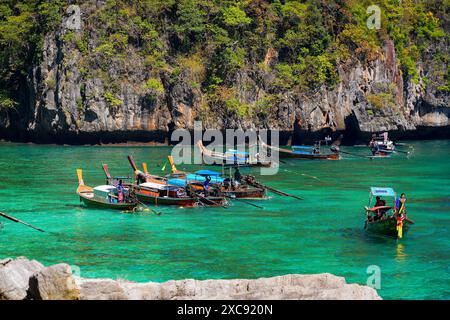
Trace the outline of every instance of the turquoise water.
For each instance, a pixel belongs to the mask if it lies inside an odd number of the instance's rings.
[[[390,159],[369,159],[347,156],[341,161],[308,161],[288,160],[282,166],[278,175],[260,177],[261,182],[305,198],[303,202],[290,198],[275,196],[271,199],[257,202],[264,210],[236,202],[228,209],[218,208],[185,209],[169,207],[158,207],[162,214],[125,214],[114,211],[82,208],[75,192],[77,185],[76,168],[83,167],[85,182],[91,185],[102,184],[104,180],[100,163],[107,162],[113,175],[132,175],[125,156],[133,154],[138,164],[146,160],[151,171],[159,174],[170,147],[95,147],[43,146],[0,143],[0,210],[44,229],[45,234],[3,219],[4,228],[0,232],[0,258],[23,256],[36,259],[47,265],[63,261],[79,267],[83,277],[99,277],[122,278],[137,281],[165,281],[170,279],[247,278],[266,277],[291,273],[332,273],[346,278],[348,282],[365,284],[369,275],[365,272],[369,265],[378,265],[381,270],[381,288],[378,293],[385,299],[450,299],[450,235],[450,174],[449,165],[450,141],[410,142],[414,147],[413,156],[396,155]],[[364,211],[370,186],[391,186],[407,195],[409,215],[416,223],[402,241],[366,235],[363,230]],[[345,151],[367,155],[366,148],[342,147]],[[194,170],[193,165],[179,168]]]

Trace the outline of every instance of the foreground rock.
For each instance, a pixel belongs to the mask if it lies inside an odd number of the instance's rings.
[[[237,300],[264,299],[321,299],[377,300],[381,299],[375,290],[369,287],[356,284],[347,284],[344,278],[335,276],[331,274],[303,275],[292,274],[281,276],[251,280],[245,279],[221,280],[206,280],[202,281],[190,279],[157,283],[153,282],[145,283],[136,283],[123,280],[101,279],[86,279],[73,276],[68,264],[60,264],[44,268],[40,263],[22,258],[15,260],[7,259],[0,262],[0,298],[17,300],[24,299],[63,300],[210,300],[222,299],[226,300],[233,299]]]
[[[29,260],[23,257],[20,257],[14,260],[8,259],[0,260],[0,300],[20,300],[26,298],[29,285],[29,280],[32,275],[45,267],[42,264],[34,260]]]
[[[73,278],[70,266],[66,264],[59,264],[42,269],[35,274],[30,278],[29,285],[29,292],[28,297],[32,299],[43,300],[76,300],[80,298],[80,293]]]
[[[208,280],[200,281],[191,279],[175,281],[170,281],[163,283],[148,283],[142,284],[124,281],[77,279],[80,289],[82,299],[106,299],[119,296],[134,300],[224,300],[247,300],[270,299],[280,300],[287,299],[327,299],[376,300],[381,299],[375,290],[369,287],[356,284],[347,284],[344,278],[335,276],[331,274],[303,275],[290,274],[281,276],[251,280],[244,279],[222,280]]]

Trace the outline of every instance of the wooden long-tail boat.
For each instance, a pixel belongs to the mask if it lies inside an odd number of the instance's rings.
[[[159,205],[173,205],[185,207],[204,206],[226,206],[227,202],[225,197],[216,189],[212,189],[211,192],[207,193],[201,183],[190,183],[185,186],[180,186],[169,184],[166,178],[153,175],[150,175],[148,172],[144,173],[138,170],[134,160],[132,156],[128,156],[128,160],[136,175],[137,179],[137,183],[132,185],[134,193],[141,202]]]
[[[206,196],[189,185],[182,187],[170,185],[164,185],[157,183],[149,182],[145,182],[134,187],[135,194],[141,202],[159,205],[174,205],[184,207],[209,206],[224,206],[227,204],[226,199],[222,196]]]
[[[292,146],[291,150],[268,145],[260,138],[259,138],[261,145],[269,149],[274,150],[278,152],[280,158],[308,159],[311,160],[339,160],[340,158],[339,149],[335,147],[336,148],[330,148],[333,153],[321,153],[321,141],[316,142],[315,146]]]
[[[203,157],[204,164],[211,165],[225,166],[240,167],[272,167],[272,162],[264,159],[260,159],[256,156],[254,157],[249,154],[245,153],[241,153],[235,150],[229,151],[225,153],[211,151],[204,146],[201,140],[196,143],[201,152]]]
[[[170,163],[172,172],[168,179],[168,183],[173,185],[182,186],[194,183],[199,183],[203,184],[209,177],[210,181],[209,184],[210,184],[217,188],[227,197],[241,199],[266,199],[266,189],[254,187],[241,182],[239,183],[235,183],[228,178],[222,177],[219,172],[208,170],[200,170],[193,173],[186,172],[177,170],[173,160],[172,156],[168,156],[169,163]]]
[[[372,139],[369,143],[368,146],[371,151],[373,157],[389,157],[394,153],[395,149],[395,145],[393,141],[389,140],[387,131],[384,133],[378,136],[375,133],[372,137]]]
[[[129,189],[124,189],[123,201],[118,201],[118,190],[115,186],[109,185],[103,185],[92,187],[85,185],[84,182],[81,169],[77,169],[77,172],[79,184],[76,193],[79,195],[80,199],[85,205],[93,207],[113,209],[124,210],[131,210],[137,206],[138,202],[136,198],[131,194]]]
[[[396,199],[396,193],[392,188],[380,187],[371,187],[369,195],[369,204],[365,208],[366,219],[364,229],[369,232],[383,235],[395,238],[396,239],[400,239],[407,234],[411,226],[415,223],[407,217],[405,213],[400,214],[394,206],[381,205],[377,206],[372,206],[372,201],[374,197],[388,197]]]

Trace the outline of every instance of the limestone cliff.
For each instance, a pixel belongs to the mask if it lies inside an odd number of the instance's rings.
[[[427,52],[428,59],[417,61],[419,80],[415,81],[401,73],[393,41],[387,38],[382,52],[376,59],[366,62],[351,58],[340,62],[337,68],[339,80],[333,89],[323,85],[317,90],[305,92],[298,89],[281,89],[275,84],[276,72],[273,67],[277,62],[279,52],[269,47],[261,64],[250,64],[227,75],[228,91],[223,93],[224,101],[236,97],[240,104],[253,107],[257,111],[250,114],[235,112],[221,101],[211,100],[195,80],[205,71],[186,64],[175,72],[172,66],[175,62],[167,59],[165,68],[155,69],[138,51],[135,45],[127,45],[120,57],[109,58],[107,52],[99,50],[102,26],[90,17],[105,4],[98,0],[95,5],[89,3],[81,6],[81,27],[74,30],[67,27],[68,14],[64,17],[60,27],[55,31],[45,35],[41,62],[30,70],[20,104],[15,110],[0,110],[0,134],[3,138],[38,142],[85,143],[136,141],[166,141],[171,130],[178,128],[192,129],[194,120],[203,120],[204,128],[267,128],[290,132],[294,130],[297,136],[321,136],[325,133],[346,132],[348,137],[356,138],[365,136],[372,132],[391,131],[399,137],[425,137],[435,133],[448,138],[450,109],[448,92],[439,90],[438,70],[445,70],[449,66],[434,60],[432,46]],[[172,45],[168,35],[161,34],[163,48],[168,48]],[[266,105],[260,113],[261,101]],[[442,42],[441,47],[445,50],[447,44]]]

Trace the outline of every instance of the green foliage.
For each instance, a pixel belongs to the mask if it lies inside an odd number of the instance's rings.
[[[291,25],[297,25],[299,24],[305,19],[307,10],[308,10],[308,4],[306,3],[302,3],[299,1],[286,1],[284,5],[280,6],[279,7],[282,16],[285,20],[285,21]]]
[[[75,33],[72,31],[70,30],[68,31],[64,34],[61,36],[61,41],[63,41],[65,43],[72,43],[74,41],[75,37]]]
[[[243,10],[237,6],[232,6],[228,7],[222,8],[223,20],[226,26],[231,27],[241,27],[250,24],[252,21]]]
[[[196,53],[189,56],[182,57],[177,60],[179,68],[188,72],[189,81],[193,84],[195,84],[196,88],[199,88],[201,83],[203,82],[206,76],[206,70],[204,58],[202,57],[201,53]]]
[[[82,111],[83,109],[83,99],[81,97],[77,97],[79,98],[76,98],[76,102],[77,108],[78,111]]]
[[[269,115],[271,108],[276,105],[279,98],[278,95],[266,95],[262,97],[256,102],[256,103],[254,112],[260,115],[266,116]]]
[[[380,93],[378,94],[370,94],[366,96],[368,102],[373,106],[378,109],[381,109],[394,106],[395,102],[391,94],[387,93]]]
[[[369,103],[375,108],[380,110],[386,108],[396,108],[396,100],[397,90],[395,85],[391,83],[387,84],[383,83],[374,83],[373,88],[374,92],[366,94],[366,98]]]
[[[160,80],[153,78],[151,78],[147,80],[144,86],[144,89],[147,89],[153,91],[157,93],[163,93],[164,91],[164,87],[160,81]]]
[[[13,99],[9,98],[9,95],[4,91],[0,91],[0,110],[3,109],[10,109],[14,108],[17,104]]]
[[[446,93],[450,93],[450,65],[448,65],[447,68],[447,70],[443,78],[444,82],[443,80],[444,84],[440,86],[439,85],[437,89],[442,92]]]
[[[123,105],[123,101],[117,98],[116,98],[114,94],[108,91],[106,92],[105,92],[103,96],[108,105],[109,106],[113,108],[117,108],[122,105]]]
[[[53,76],[49,76],[45,81],[46,87],[51,90],[54,90],[56,87],[56,80]]]
[[[251,115],[251,106],[248,104],[243,103],[238,99],[234,97],[225,102],[226,107],[228,111],[235,112],[238,116],[243,117],[245,117]]]
[[[193,0],[181,0],[177,6],[177,12],[178,22],[175,28],[179,36],[183,37],[187,35],[192,35],[201,34],[205,31],[205,27],[207,20],[207,13],[206,8],[201,5],[207,3],[203,1]]]
[[[109,43],[104,43],[96,48],[95,48],[94,52],[99,53],[104,57],[107,58],[111,58],[115,56],[116,54],[113,44]]]
[[[347,24],[342,31],[339,36],[339,40],[344,44],[348,46],[352,52],[359,56],[360,59],[364,61],[371,61],[376,59],[381,56],[381,48],[378,40],[375,33],[371,32],[362,28],[358,25],[351,24]]]
[[[78,49],[83,55],[87,55],[88,53],[88,42],[80,36],[79,36],[75,38],[75,42]]]
[[[295,86],[299,84],[300,80],[299,78],[299,74],[302,68],[301,66],[297,65],[292,65],[285,63],[281,63],[276,66],[278,72],[278,76],[276,84],[283,88],[288,89],[290,89]]]
[[[448,41],[448,32],[443,28],[449,21],[448,0],[433,1],[417,0],[344,0],[334,1],[312,0],[148,0],[138,1],[120,0],[107,0],[103,6],[93,6],[87,2],[76,1],[83,8],[83,31],[64,31],[61,40],[79,51],[82,57],[78,66],[83,77],[98,77],[103,81],[108,92],[105,98],[110,105],[120,106],[121,102],[110,92],[117,92],[114,78],[125,77],[129,69],[118,75],[109,74],[111,64],[129,67],[128,54],[138,54],[144,62],[148,79],[143,88],[156,94],[164,90],[159,78],[166,74],[171,84],[182,80],[207,93],[215,101],[241,115],[268,111],[272,96],[286,90],[315,91],[324,86],[331,88],[338,82],[336,66],[343,63],[368,62],[384,57],[386,40],[393,40],[403,75],[417,82],[421,80],[416,65],[433,44]],[[24,88],[33,66],[39,62],[44,36],[61,25],[62,15],[69,1],[31,0],[18,1],[8,0],[0,2],[0,88],[3,92],[2,105],[12,105],[9,93]],[[250,106],[241,103],[228,89],[234,86],[237,73],[242,70],[251,75],[274,74],[276,80],[265,90],[271,94]],[[368,5],[377,4],[381,9],[381,30],[369,30],[366,24]],[[396,93],[380,90],[372,93],[368,98],[376,106],[388,105]],[[449,92],[448,60],[442,62],[439,91]],[[276,53],[276,58],[265,60],[269,50]],[[448,56],[448,52],[436,52],[435,56]]]
[[[334,65],[328,56],[324,55],[318,56],[310,56],[305,60],[306,66],[304,70],[304,74],[308,89],[309,88],[317,88],[325,84],[332,88],[336,84],[338,80]]]
[[[62,1],[38,0],[14,1],[9,0],[0,2],[0,90],[2,90],[2,108],[12,108],[17,103],[7,94],[19,89],[26,84],[26,79],[32,63],[38,61],[41,55],[44,34],[54,29],[61,20],[60,10]],[[3,88],[8,88],[8,90],[3,90]]]
[[[326,55],[322,55],[318,56],[308,56],[305,58],[299,58],[297,63],[293,64],[281,63],[277,65],[278,76],[276,84],[282,88],[289,89],[298,86],[304,90],[314,90],[319,89],[322,85],[326,85],[329,87],[333,87],[337,82],[338,78],[331,58]]]

